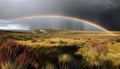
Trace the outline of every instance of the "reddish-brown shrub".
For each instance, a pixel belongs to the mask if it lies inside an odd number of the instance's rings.
[[[86,41],[90,44],[91,44],[92,47],[96,47],[98,44],[97,42],[93,41]]]
[[[114,42],[110,43],[113,45],[116,43]]]
[[[24,46],[15,42],[14,42],[10,40],[7,41],[0,46],[0,63],[5,62],[3,61],[8,61],[17,62],[18,64],[22,64],[21,63],[26,66],[26,65],[30,65],[37,69],[38,69],[39,66],[37,60],[37,56],[33,50],[31,50],[33,49],[27,46]]]
[[[74,38],[74,40],[80,40],[80,38]]]
[[[108,53],[108,49],[107,45],[100,45],[96,47],[96,51],[100,54],[102,54],[106,55]]]
[[[90,38],[88,38],[88,40],[93,40]]]
[[[108,42],[101,42],[101,44],[108,44]]]
[[[49,41],[49,44],[55,44],[57,42],[53,41]]]
[[[76,43],[74,43],[69,46],[78,46],[78,44]]]
[[[31,41],[32,43],[37,42],[37,40],[33,40]]]

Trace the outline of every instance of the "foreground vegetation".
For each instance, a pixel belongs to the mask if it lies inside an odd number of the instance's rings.
[[[0,37],[0,68],[3,69],[120,69],[120,37],[118,32],[117,35],[119,36],[111,36],[111,35],[98,32],[99,33],[93,32],[91,33],[75,31],[57,30],[48,30],[47,33],[37,32],[16,32],[4,31],[0,31],[1,36]]]

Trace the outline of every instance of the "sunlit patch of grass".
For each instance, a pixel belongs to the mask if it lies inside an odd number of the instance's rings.
[[[71,62],[72,60],[72,59],[71,55],[67,54],[63,54],[58,57],[59,58],[59,62],[64,62],[62,63],[67,62]]]
[[[40,39],[37,40],[36,38],[36,41],[32,42],[33,41],[19,41],[21,40],[15,42],[17,42],[18,43],[31,46],[34,47],[39,47],[44,46],[42,47],[48,46],[50,47],[55,46],[67,46],[78,45],[82,42],[86,42],[85,41],[84,39],[75,40],[70,38],[47,38],[49,39],[44,39],[44,41],[43,41]]]
[[[110,66],[112,67],[110,68],[118,67],[120,64],[120,46],[119,48],[120,44],[120,43],[116,42],[113,44],[110,43],[112,42],[107,42],[107,44],[105,39],[105,42],[103,38],[102,42],[98,42],[96,45],[96,42],[92,42],[88,43],[89,41],[86,43],[89,44],[79,49],[76,53],[78,55],[82,55],[84,59],[83,58],[84,63],[85,61],[87,65],[88,63],[88,67],[90,64],[90,66],[94,66],[94,65],[99,67],[100,66],[104,66],[108,64],[111,64]],[[93,46],[94,45],[96,46]]]
[[[71,64],[73,59],[71,55],[67,54],[63,54],[58,57],[60,69],[69,69],[69,68]]]
[[[53,63],[48,62],[41,68],[44,69],[56,69],[55,65],[51,64]]]

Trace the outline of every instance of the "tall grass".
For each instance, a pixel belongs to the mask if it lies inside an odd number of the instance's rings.
[[[31,47],[19,44],[14,42],[10,40],[7,41],[0,46],[0,63],[3,63],[4,61],[9,62],[15,62],[19,64],[21,64],[29,68],[30,67],[35,67],[33,68],[38,69],[39,65],[38,61],[37,60],[37,54],[33,51]]]
[[[1,69],[24,69],[26,68],[21,65],[16,64],[18,63],[9,62],[5,62],[1,63]]]

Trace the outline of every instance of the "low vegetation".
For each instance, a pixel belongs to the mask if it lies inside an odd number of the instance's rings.
[[[8,40],[0,46],[0,63],[3,64],[2,67],[7,66],[5,65],[9,66],[9,64],[12,64],[10,63],[9,62],[16,63],[20,65],[22,64],[24,66],[29,68],[30,67],[31,68],[32,67],[37,69],[39,67],[39,63],[37,61],[37,54],[32,50],[33,49],[28,46],[25,46],[14,42],[10,40]],[[5,64],[3,63],[6,62]],[[8,64],[7,63],[8,61]]]
[[[1,65],[1,69],[26,69],[21,65],[17,65],[19,64],[15,63],[8,61],[10,62],[2,62]]]
[[[34,33],[26,32],[28,33],[20,32],[9,32],[9,34],[5,34],[5,31],[1,31],[0,33],[2,34],[0,37],[0,68],[3,69],[120,69],[120,39],[119,35],[120,35],[119,33],[118,36],[114,36],[103,34],[97,34],[91,33],[93,34],[88,33],[86,34],[81,32],[71,31],[73,32],[68,31],[64,31],[52,30],[52,32],[48,31],[49,33],[50,34],[38,33]]]

